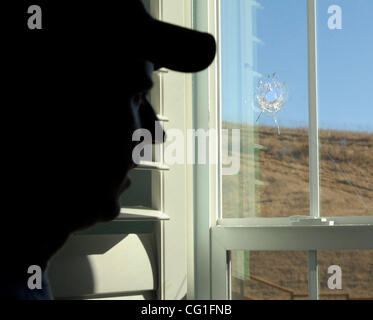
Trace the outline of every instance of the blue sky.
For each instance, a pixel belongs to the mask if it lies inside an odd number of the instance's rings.
[[[373,133],[373,0],[318,0],[317,16],[318,24],[318,58],[319,122],[321,128],[330,129],[368,131]],[[255,19],[248,19],[253,27],[254,36],[263,42],[254,44],[255,51],[254,60],[247,67],[264,75],[277,73],[280,81],[284,81],[289,89],[289,99],[277,116],[280,126],[307,126],[308,118],[307,38],[306,0],[256,0],[263,8],[255,10]],[[246,121],[248,109],[252,111],[253,106],[245,105],[241,98],[233,99],[232,88],[243,84],[232,83],[231,77],[229,81],[223,81],[223,120],[234,121]],[[232,49],[232,36],[223,28],[231,28],[230,24],[227,20],[232,19],[233,13],[227,18],[222,17],[223,77],[233,66],[237,52]],[[342,30],[329,30],[328,25],[328,7],[335,4],[342,8]],[[275,124],[270,116],[262,116],[257,123],[271,125]],[[233,1],[237,3],[248,0],[222,0],[226,7],[231,6]],[[248,86],[255,82],[251,90],[257,85],[258,79],[249,81]],[[255,120],[259,113],[256,109]]]

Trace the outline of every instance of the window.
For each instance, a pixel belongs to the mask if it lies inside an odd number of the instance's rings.
[[[224,218],[261,217],[277,217],[309,214],[308,131],[308,112],[307,97],[308,88],[307,69],[307,26],[305,1],[261,1],[260,4],[253,1],[235,1],[221,0],[220,4],[221,74],[221,111],[222,128],[227,129],[239,128],[241,132],[241,155],[240,170],[237,175],[226,175],[222,177],[223,197],[223,207],[222,214]],[[275,72],[278,80],[285,82],[291,93],[291,101],[287,101],[277,115],[262,113],[256,98],[260,80],[270,80]],[[285,17],[292,20],[292,24],[285,24],[283,19],[278,17]],[[277,119],[280,129],[280,136],[275,128]],[[293,17],[295,11],[297,16]]]
[[[372,91],[373,84],[370,79],[373,69],[371,58],[373,47],[371,43],[372,37],[368,30],[372,28],[371,14],[373,7],[372,1],[362,0],[357,1],[353,4],[349,1],[319,1],[317,10],[318,42],[317,50],[318,56],[319,123],[320,149],[320,199],[322,216],[373,216],[373,176],[370,167],[373,163],[373,124],[371,120],[373,116],[371,105],[366,99],[367,93]],[[332,5],[340,5],[341,29],[330,30],[326,19],[329,8],[336,10]],[[335,20],[329,22],[336,24]]]
[[[214,33],[218,40],[219,52],[217,61],[209,71],[196,77],[197,107],[210,106],[210,117],[204,120],[200,118],[196,123],[218,128],[218,174],[210,169],[197,168],[196,177],[209,176],[209,201],[197,199],[196,217],[199,222],[196,233],[197,248],[201,248],[196,262],[197,297],[218,299],[245,298],[336,299],[373,298],[373,288],[367,275],[372,272],[373,226],[373,178],[371,174],[373,163],[373,128],[369,120],[373,117],[366,98],[372,87],[370,79],[373,65],[368,57],[373,49],[369,40],[370,18],[362,19],[360,15],[373,10],[373,4],[368,0],[357,1],[356,6],[347,1],[286,0],[282,1],[264,0],[211,0],[205,5],[194,2],[196,26]],[[223,175],[223,155],[231,152],[234,136],[223,132],[240,128],[240,169],[237,175]],[[328,288],[328,268],[335,265],[341,268],[343,289]],[[201,93],[204,87],[210,96],[204,98]],[[281,266],[288,265],[289,269],[276,268],[276,263]],[[211,245],[206,235],[207,231],[211,233]],[[202,250],[210,254],[202,258]],[[262,270],[259,265],[266,266],[268,270]],[[201,279],[208,274],[209,280]],[[342,16],[342,30],[339,24]]]

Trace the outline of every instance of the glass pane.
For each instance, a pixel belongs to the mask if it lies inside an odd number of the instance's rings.
[[[233,138],[232,129],[240,129],[240,169],[237,174],[228,175],[223,172],[222,182],[223,194],[223,218],[258,217],[276,217],[296,215],[309,215],[308,134],[307,128],[308,124],[307,29],[306,0],[263,0],[259,2],[248,0],[221,0],[221,82],[222,128],[228,130],[227,140],[223,139],[223,162],[230,155],[232,145],[237,137]]]
[[[308,276],[307,272],[308,254],[304,251],[231,251],[231,274],[232,300],[293,300],[308,299]]]
[[[373,300],[373,280],[372,276],[373,272],[373,250],[363,250],[359,251],[319,251],[318,256],[320,275],[320,299],[349,300],[358,299],[356,300],[368,299]]]
[[[369,0],[337,0],[318,1],[318,74],[319,108],[321,173],[321,208],[323,216],[362,216],[373,215],[373,103],[370,97],[373,92],[373,66],[371,54],[373,50],[373,38],[372,34],[373,22],[370,15],[373,11],[373,1]]]

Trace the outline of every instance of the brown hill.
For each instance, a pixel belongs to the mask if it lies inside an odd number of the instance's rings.
[[[222,128],[233,129],[241,129],[241,170],[237,176],[223,176],[223,217],[285,217],[295,215],[309,215],[309,166],[308,131],[303,128],[282,128],[279,136],[276,128],[263,126],[254,128],[248,126],[229,123],[224,123]],[[320,130],[320,164],[321,210],[323,216],[362,216],[373,215],[373,134],[367,133],[325,130]],[[233,289],[236,298],[286,299],[295,294],[295,298],[302,298],[301,295],[307,295],[307,254],[303,252],[245,252],[245,268],[249,271],[250,279],[246,281],[235,279],[233,283]],[[320,287],[324,298],[336,298],[340,299],[351,298],[373,297],[373,250],[369,251],[341,251],[319,252],[320,276]],[[334,264],[341,266],[343,273],[343,290],[338,292],[328,289],[326,284],[329,276],[327,272],[328,267]],[[233,258],[233,266],[237,265],[239,258]]]
[[[281,128],[281,134],[277,135],[277,130],[272,127],[261,127],[254,130],[247,126],[225,123],[223,128],[241,128],[241,170],[237,176],[223,176],[223,208],[225,217],[243,217],[248,216],[277,217],[309,214],[309,166],[308,131],[301,128],[297,129]],[[321,206],[322,216],[360,216],[373,215],[373,134],[367,133],[320,130],[320,166]],[[263,149],[249,147],[254,144],[261,145]],[[255,193],[249,186],[256,183]],[[246,205],[239,204],[247,201]],[[237,201],[239,197],[243,201]]]

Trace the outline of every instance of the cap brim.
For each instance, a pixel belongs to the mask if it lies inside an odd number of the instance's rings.
[[[162,67],[181,72],[197,72],[206,69],[214,60],[216,53],[216,43],[214,38],[211,34],[196,31],[160,21],[159,20],[151,19],[147,34],[147,40],[142,43],[145,45],[144,52],[145,58],[153,63],[157,68]]]

